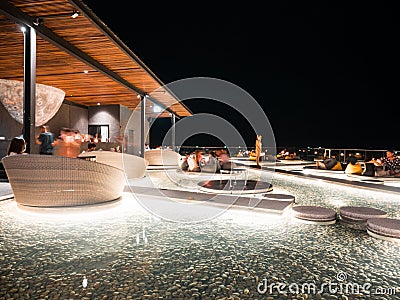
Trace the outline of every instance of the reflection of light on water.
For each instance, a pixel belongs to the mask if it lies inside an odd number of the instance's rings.
[[[84,278],[82,282],[83,289],[84,288],[86,288],[88,284],[88,281],[86,276],[84,276]]]
[[[333,206],[339,208],[343,206],[347,206],[348,204],[347,202],[341,199],[334,198],[334,199],[329,200],[329,203]]]
[[[147,234],[146,234],[144,226],[143,225],[142,233],[142,237],[144,244],[147,244],[148,242]]]
[[[114,205],[106,205],[96,210],[90,207],[82,207],[62,213],[40,213],[41,209],[27,211],[17,207],[15,201],[0,201],[0,215],[6,247],[0,251],[0,255],[9,259],[11,266],[18,266],[17,271],[22,270],[25,262],[20,264],[28,250],[35,249],[33,259],[37,260],[48,274],[70,273],[77,266],[76,262],[82,263],[86,271],[78,270],[79,274],[92,274],[89,288],[93,289],[93,283],[99,281],[102,285],[102,263],[123,262],[137,258],[131,265],[126,264],[126,269],[115,268],[112,272],[123,272],[134,274],[136,266],[148,265],[148,258],[156,258],[161,261],[168,259],[172,266],[170,274],[175,274],[176,267],[186,267],[190,260],[204,261],[207,265],[215,262],[214,258],[208,256],[203,249],[211,248],[211,253],[227,253],[233,261],[243,261],[254,253],[265,259],[265,264],[269,264],[277,270],[283,270],[279,277],[289,274],[291,282],[305,282],[300,276],[309,276],[318,267],[318,278],[333,276],[332,270],[342,270],[350,274],[360,273],[367,278],[376,278],[376,284],[383,284],[387,278],[393,282],[396,278],[395,266],[399,258],[399,246],[389,242],[375,241],[365,233],[359,233],[341,226],[326,226],[302,224],[295,224],[291,218],[289,208],[283,215],[260,210],[232,207],[213,220],[184,227],[180,224],[168,223],[144,210],[130,193],[124,193],[123,199]],[[296,205],[306,204],[338,207],[346,205],[366,205],[384,209],[400,218],[400,195],[395,193],[375,192],[368,190],[291,176],[277,174],[274,182],[274,193],[291,194],[296,197]],[[177,250],[172,257],[160,251],[167,251],[173,246]],[[122,284],[131,284],[132,275],[126,277],[128,281],[124,281],[123,276],[118,276]],[[78,274],[78,287],[85,288],[86,284]],[[258,264],[248,271],[262,274]],[[148,286],[153,283],[149,276],[141,280]],[[55,270],[51,269],[55,264],[53,260],[64,261],[65,265],[57,264]],[[227,264],[221,259],[221,269],[226,269]],[[147,196],[148,201],[154,201],[157,197]],[[62,226],[62,222],[66,223],[65,230],[61,231]],[[31,260],[26,260],[27,266],[32,266]],[[42,285],[42,278],[38,276],[38,284]],[[29,283],[36,284],[32,275]],[[70,219],[77,221],[70,226]],[[106,279],[107,281],[110,275],[105,272]],[[224,241],[230,248],[224,246]]]
[[[142,239],[144,244],[147,244],[148,243],[148,239],[146,234],[145,231],[144,227],[143,226],[142,235]],[[140,243],[140,235],[138,232],[136,235],[136,244],[139,245]]]
[[[116,219],[124,216],[125,214],[135,212],[135,213],[148,214],[136,200],[132,198],[130,193],[128,193],[119,200],[101,204],[93,205],[87,205],[71,207],[33,207],[18,205],[16,201],[13,200],[7,208],[7,213],[18,220],[25,220],[29,219],[31,221],[58,223],[74,222],[81,223],[88,223],[98,220],[111,219]]]
[[[140,237],[139,232],[136,236],[136,244],[139,244],[140,242]]]

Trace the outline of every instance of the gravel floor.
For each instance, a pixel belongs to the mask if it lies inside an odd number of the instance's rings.
[[[400,299],[400,244],[373,238],[363,231],[350,228],[338,223],[331,225],[318,225],[295,222],[288,213],[281,215],[238,209],[231,209],[213,219],[203,222],[190,223],[168,222],[154,216],[144,208],[140,204],[130,192],[126,192],[120,201],[95,207],[64,209],[24,209],[17,206],[14,200],[0,201],[0,299]],[[387,211],[390,217],[400,218],[400,195],[380,193],[279,174],[274,174],[273,179],[274,191],[296,195],[296,205],[320,205],[336,209],[345,205],[359,205],[375,207]],[[172,188],[175,183],[169,183],[161,173],[153,173],[153,184],[163,183],[163,188]],[[82,284],[85,275],[89,279],[86,288]]]

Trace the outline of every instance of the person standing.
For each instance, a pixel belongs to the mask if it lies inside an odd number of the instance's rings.
[[[78,138],[77,131],[69,128],[62,128],[59,135],[58,140],[56,143],[57,145],[55,148],[55,155],[58,156],[68,157],[73,158],[77,158],[80,153],[81,140],[82,139]]]
[[[49,131],[49,127],[46,125],[44,125],[40,127],[40,133],[38,137],[36,139],[36,143],[40,145],[40,149],[39,153],[45,155],[52,155],[53,153],[53,148],[55,144],[55,141],[53,133]]]
[[[257,167],[260,168],[261,168],[260,163],[260,159],[262,148],[262,144],[261,139],[262,141],[262,135],[257,135],[255,146],[256,163]]]

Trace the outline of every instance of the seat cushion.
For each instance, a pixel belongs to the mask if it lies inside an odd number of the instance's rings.
[[[339,214],[343,219],[353,221],[366,221],[371,218],[380,218],[387,217],[387,213],[385,211],[378,209],[370,207],[352,206],[344,206],[339,209]]]
[[[399,219],[387,218],[372,218],[367,220],[367,229],[371,231],[376,234],[381,235],[388,237],[399,238],[400,240],[400,221]]]
[[[297,218],[304,220],[311,221],[318,221],[322,222],[327,221],[331,221],[336,220],[336,215],[337,217],[336,211],[332,209],[319,206],[296,206],[292,208],[292,215]]]

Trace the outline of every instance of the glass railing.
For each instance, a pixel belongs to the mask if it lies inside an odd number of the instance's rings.
[[[368,159],[373,158],[377,159],[386,156],[386,149],[370,149],[334,148],[312,147],[276,147],[278,148],[263,147],[262,151],[266,156],[271,155],[278,158],[283,159],[286,157],[310,161],[321,160],[325,157],[329,157],[334,155],[342,162],[346,162],[349,156],[355,156],[359,161],[363,161],[367,158]],[[182,155],[187,153],[191,153],[197,150],[204,152],[220,150],[224,150],[232,157],[242,156],[245,157],[249,155],[251,151],[254,151],[254,147],[238,147],[204,146],[176,146],[174,150]],[[400,151],[396,151],[396,155],[400,155]],[[172,147],[163,147],[166,148],[172,149]]]

